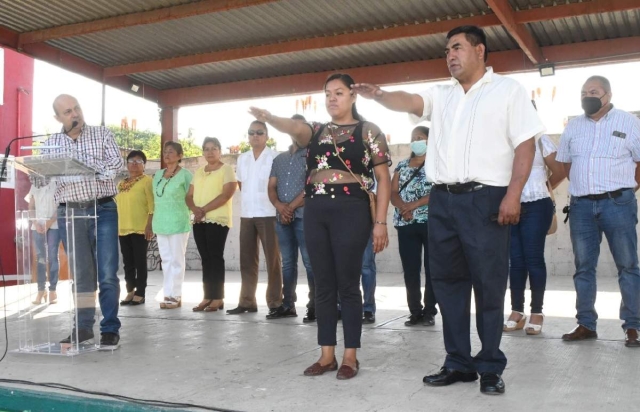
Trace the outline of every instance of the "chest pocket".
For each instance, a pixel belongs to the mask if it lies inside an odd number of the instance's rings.
[[[601,136],[598,143],[596,152],[598,157],[604,158],[617,159],[628,157],[631,156],[629,152],[626,148],[626,139],[625,139],[611,135],[609,136]]]

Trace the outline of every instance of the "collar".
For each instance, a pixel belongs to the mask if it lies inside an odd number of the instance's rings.
[[[494,72],[492,66],[488,66],[487,68],[486,66],[486,71],[482,78],[477,81],[469,90],[470,91],[475,90],[473,89],[477,88],[486,83],[491,83],[493,79]],[[455,78],[451,76],[451,79],[453,86],[459,86],[460,82]]]
[[[86,123],[85,123],[80,130],[80,136],[79,134],[78,138],[83,135],[84,131],[87,126]],[[61,133],[67,136],[68,136],[64,127],[65,126],[62,126],[60,132]]]

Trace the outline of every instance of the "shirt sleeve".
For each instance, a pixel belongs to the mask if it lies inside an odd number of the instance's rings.
[[[99,171],[98,176],[102,177],[102,180],[109,180],[114,178],[117,172],[123,168],[124,162],[112,132],[107,127],[102,127],[101,129],[103,144],[102,158],[94,158],[90,161],[88,163]]]
[[[563,163],[571,163],[570,149],[571,141],[571,121],[565,129],[561,136],[560,143],[556,157],[556,161]]]
[[[190,185],[193,179],[193,174],[187,170],[186,169],[182,169],[186,172],[184,176],[185,187],[185,191],[188,191]]]
[[[630,142],[630,148],[632,155],[633,160],[636,162],[640,162],[640,119],[636,118],[633,121],[632,130]]]
[[[409,112],[409,119],[413,124],[417,124],[421,122],[430,120],[433,108],[433,99],[435,88],[436,87],[432,87],[424,91],[417,93],[422,98],[423,102],[423,111],[422,116],[419,117]]]
[[[153,214],[154,212],[154,199],[153,192],[152,179],[150,178],[145,180],[145,196],[147,201],[148,209],[148,214]]]
[[[524,87],[520,84],[516,83],[510,97],[510,101],[508,102],[507,127],[508,136],[514,148],[518,147],[522,143],[533,137],[538,138],[546,129],[539,117]]]
[[[269,178],[276,177],[277,177],[277,172],[276,174],[277,168],[277,161],[278,157],[277,157],[273,159],[273,161],[271,167]]]
[[[369,122],[365,122],[362,130],[363,136],[363,140],[368,146],[370,152],[371,160],[373,167],[386,162],[389,167],[392,164],[391,157],[386,139],[386,135],[381,131],[377,125]]]
[[[542,156],[545,158],[552,154],[557,152],[557,147],[556,145],[553,141],[548,135],[545,134],[541,136],[540,141],[542,145]]]
[[[234,172],[232,167],[228,165],[224,165],[224,170],[223,185],[228,183],[237,182],[237,180]]]
[[[243,171],[243,155],[241,155],[237,157],[236,172],[237,181],[241,182],[244,180]]]

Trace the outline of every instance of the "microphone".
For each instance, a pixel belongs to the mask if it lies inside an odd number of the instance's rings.
[[[11,140],[7,146],[5,152],[0,169],[0,182],[7,182],[7,176],[5,176],[6,170],[6,166],[12,144],[17,141],[31,138],[42,137],[51,135],[52,133],[43,134],[28,136],[17,137]],[[70,129],[64,131],[65,135],[72,130],[78,125],[78,121],[73,121]]]

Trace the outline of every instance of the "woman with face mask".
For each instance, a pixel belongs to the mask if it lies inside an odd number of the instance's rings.
[[[436,323],[434,317],[437,313],[435,297],[431,283],[428,259],[428,207],[431,184],[427,182],[424,166],[426,157],[429,128],[422,126],[417,126],[412,132],[411,145],[411,157],[398,163],[391,184],[391,202],[395,209],[393,222],[398,233],[399,251],[404,273],[404,277],[410,314],[409,319],[405,322],[405,326],[414,326],[421,323],[425,326],[432,326]],[[425,269],[425,279],[424,307],[422,303],[420,271],[423,265]],[[424,250],[424,259],[421,258]]]

